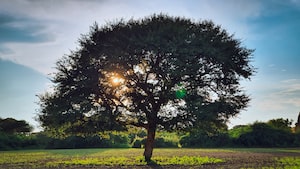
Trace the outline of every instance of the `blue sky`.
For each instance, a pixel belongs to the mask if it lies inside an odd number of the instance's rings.
[[[247,110],[242,111],[239,116],[231,120],[230,126],[251,123],[255,121],[266,121],[276,118],[289,118],[295,121],[300,110],[300,53],[300,0],[187,0],[153,0],[149,1],[137,0],[88,0],[84,1],[74,0],[63,1],[55,0],[43,0],[39,1],[29,0],[0,0],[0,117],[4,118],[9,117],[26,120],[38,129],[38,124],[34,119],[38,108],[36,95],[50,89],[51,83],[48,79],[55,70],[55,62],[64,55],[68,54],[78,46],[77,41],[81,34],[88,33],[90,27],[95,21],[102,25],[118,19],[137,19],[157,13],[163,13],[175,16],[182,16],[197,21],[207,19],[211,20],[242,41],[242,45],[255,50],[252,64],[257,68],[257,72],[251,81],[243,81],[242,85],[252,99]]]

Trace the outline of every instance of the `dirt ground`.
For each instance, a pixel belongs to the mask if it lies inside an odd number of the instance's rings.
[[[289,153],[282,152],[274,153],[275,152],[269,153],[264,153],[242,152],[205,152],[196,155],[220,158],[225,160],[225,163],[209,164],[198,166],[191,166],[173,165],[161,166],[157,165],[139,166],[117,166],[113,167],[109,166],[72,166],[64,169],[108,169],[110,168],[115,169],[119,168],[126,169],[133,169],[131,168],[140,169],[172,169],[176,168],[183,169],[220,169],[229,169],[252,168],[273,167],[275,168],[281,166],[273,160],[277,157],[300,157],[300,149],[298,153],[293,153],[289,152]]]

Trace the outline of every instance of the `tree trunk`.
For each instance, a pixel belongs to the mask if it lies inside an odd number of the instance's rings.
[[[146,162],[150,162],[151,160],[152,155],[154,146],[155,137],[156,129],[156,125],[152,124],[154,125],[148,125],[147,132],[147,137],[145,147],[144,154],[145,160]]]

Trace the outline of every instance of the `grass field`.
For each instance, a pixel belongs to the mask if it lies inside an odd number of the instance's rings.
[[[142,156],[143,149],[77,149],[45,150],[29,150],[7,151],[0,151],[0,168],[16,169],[19,168],[74,168],[78,169],[95,168],[233,168],[248,169],[252,168],[273,169],[281,168],[286,169],[300,169],[300,149],[216,149],[181,149],[154,149],[153,160],[152,165],[147,165]]]

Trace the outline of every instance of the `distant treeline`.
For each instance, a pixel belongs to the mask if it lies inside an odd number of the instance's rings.
[[[163,132],[158,132],[155,140],[156,147],[300,147],[300,132],[295,131],[291,126],[291,121],[282,119],[274,119],[265,123],[261,122],[256,122],[252,124],[236,126],[229,130],[225,127],[221,128],[212,127],[203,129],[195,129],[190,132],[179,132],[175,133]],[[19,129],[12,129],[13,127],[8,130],[9,132],[5,131],[3,126],[8,126],[6,121],[17,122],[10,119],[8,120],[0,119],[0,150],[23,149],[39,149],[43,148],[48,149],[79,148],[123,148],[127,147],[140,148],[145,145],[146,131],[141,129],[133,128],[126,132],[108,132],[85,136],[76,135],[72,135],[64,137],[55,137],[46,132],[30,133],[29,129],[31,129],[28,123],[21,122],[25,126],[19,125]]]
[[[219,132],[212,133],[204,131],[194,132],[185,136],[181,138],[180,142],[183,147],[300,147],[300,132],[295,132],[288,127],[280,127],[272,125],[270,122],[266,123],[258,122],[253,123],[255,124],[235,126],[231,129],[227,131]]]

